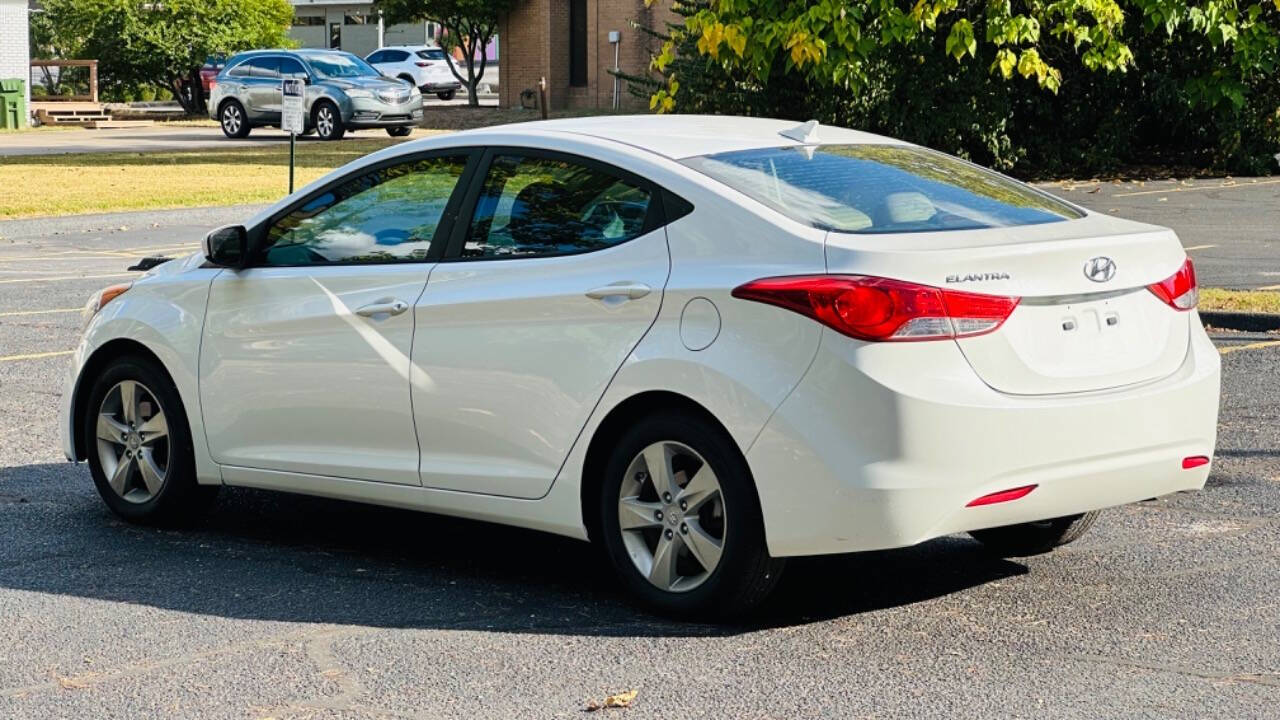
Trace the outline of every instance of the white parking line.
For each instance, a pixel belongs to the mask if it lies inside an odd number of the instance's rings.
[[[1148,190],[1124,193],[1116,193],[1110,197],[1129,197],[1154,194],[1165,194],[1177,192],[1182,192],[1206,190],[1222,190],[1239,189],[1271,184],[1280,183],[1280,179],[1274,179],[1255,182],[1212,186],[1208,185],[1192,186],[1180,186],[1154,190]]]
[[[1199,245],[1187,247],[1184,248],[1185,251],[1191,251],[1207,249],[1217,247],[1217,244],[1205,244],[1203,245]]]

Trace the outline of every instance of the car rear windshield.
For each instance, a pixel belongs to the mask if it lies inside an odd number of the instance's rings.
[[[945,154],[913,146],[885,144],[860,144],[752,149],[684,159],[683,163],[798,221],[832,231],[856,233],[896,233],[1007,227],[1055,222],[1083,216],[1068,205],[1016,181]]]
[[[315,54],[307,56],[307,60],[315,71],[323,78],[343,78],[372,76],[377,78],[380,74],[363,60],[353,55],[342,53],[329,53],[327,54]]]
[[[430,60],[446,60],[444,50],[437,48],[432,48],[418,51],[417,54],[421,59]]]

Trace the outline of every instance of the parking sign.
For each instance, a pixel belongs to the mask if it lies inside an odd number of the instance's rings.
[[[282,110],[281,129],[292,134],[301,134],[304,130],[304,102],[305,82],[300,79],[282,79]]]

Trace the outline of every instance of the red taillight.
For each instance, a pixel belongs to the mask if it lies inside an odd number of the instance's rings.
[[[432,64],[430,62],[422,61],[418,61],[414,64],[419,67],[428,67]]]
[[[1034,484],[1001,491],[982,496],[967,503],[966,507],[972,507],[1000,503],[1019,499],[1027,495],[1038,486]]]
[[[1182,459],[1182,469],[1191,469],[1203,466],[1209,464],[1210,458],[1206,456],[1190,456]]]
[[[1173,275],[1158,283],[1149,285],[1148,289],[1165,303],[1177,310],[1184,311],[1195,308],[1198,303],[1198,290],[1193,263],[1188,257],[1181,268]]]
[[[867,341],[909,341],[942,339],[980,335],[996,330],[1016,308],[1020,298],[995,296],[953,291],[886,278],[852,275],[815,275],[766,278],[750,282],[733,289],[733,297],[771,304],[806,315],[846,335]]]

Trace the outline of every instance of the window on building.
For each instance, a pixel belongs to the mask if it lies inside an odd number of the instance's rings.
[[[349,25],[363,25],[372,23],[376,24],[376,20],[367,13],[359,11],[350,11],[344,14],[344,24]]]
[[[294,27],[305,27],[316,26],[323,27],[325,23],[325,18],[321,15],[296,15],[292,23]]]
[[[570,0],[569,25],[569,65],[570,85],[576,87],[586,86],[588,81],[587,16],[587,0]]]

